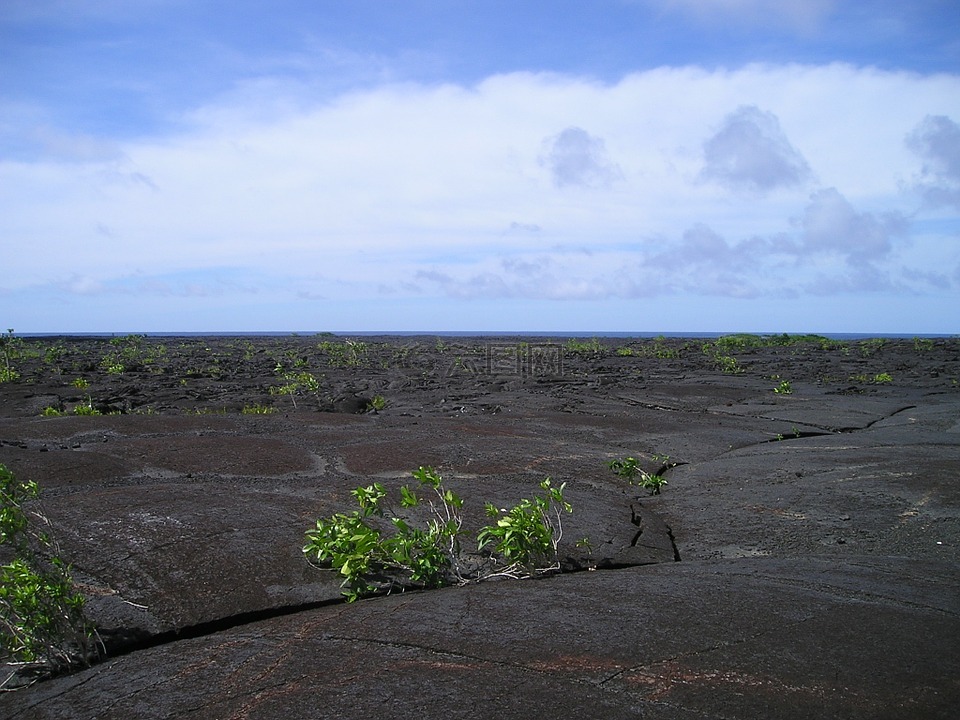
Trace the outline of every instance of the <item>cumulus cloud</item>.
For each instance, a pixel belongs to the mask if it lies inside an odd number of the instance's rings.
[[[950,118],[942,115],[934,116],[927,115],[922,122],[906,136],[906,145],[924,160],[920,178],[916,186],[930,205],[947,205],[960,208],[960,126]]]
[[[674,237],[651,238],[628,247],[600,243],[587,251],[556,247],[549,255],[513,255],[495,260],[486,257],[470,264],[448,265],[421,272],[418,277],[449,297],[468,299],[484,298],[575,299],[644,298],[677,294],[732,298],[790,298],[807,294],[823,296],[862,291],[908,293],[925,289],[948,290],[949,280],[942,274],[918,267],[903,273],[890,258],[903,249],[908,225],[902,214],[860,211],[834,187],[811,194],[798,217],[774,233],[736,237],[726,236],[707,223],[697,221]]]
[[[726,117],[722,126],[703,146],[705,164],[700,178],[713,180],[737,190],[766,191],[781,187],[797,186],[807,180],[812,175],[805,159],[791,144],[782,130],[777,116],[753,106],[742,106]]]
[[[580,127],[569,127],[557,135],[544,140],[545,151],[541,158],[540,163],[549,169],[554,183],[558,187],[574,186],[587,187],[607,187],[614,181],[623,177],[619,166],[609,160],[603,139],[591,135]]]
[[[836,253],[844,257],[850,265],[860,265],[881,259],[890,252],[894,241],[905,236],[908,228],[907,220],[900,213],[888,212],[879,214],[859,212],[834,187],[815,192],[799,223],[802,229],[802,253]]]

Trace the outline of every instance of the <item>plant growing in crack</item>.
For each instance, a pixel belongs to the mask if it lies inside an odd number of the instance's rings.
[[[303,551],[311,563],[335,569],[343,576],[342,592],[348,602],[372,595],[414,588],[426,588],[457,584],[499,576],[522,577],[559,569],[557,546],[562,536],[561,513],[573,511],[563,497],[564,484],[555,488],[548,478],[542,482],[543,496],[522,500],[512,508],[499,509],[488,503],[486,512],[497,524],[483,527],[478,534],[478,552],[493,546],[485,555],[471,555],[463,551],[461,541],[463,533],[462,498],[444,485],[441,475],[433,468],[421,467],[413,473],[417,486],[404,485],[399,488],[399,512],[391,505],[386,487],[379,482],[351,491],[359,509],[318,520],[315,528],[307,532]],[[428,519],[419,523],[410,516],[418,510],[426,512]]]
[[[485,507],[487,516],[495,520],[495,524],[482,528],[478,535],[478,550],[490,546],[506,560],[509,565],[498,573],[505,575],[527,575],[559,569],[557,555],[558,545],[562,537],[562,512],[572,512],[572,506],[564,498],[565,482],[559,486],[553,486],[549,477],[539,484],[545,494],[528,499],[524,499],[511,508],[499,508],[488,502]]]
[[[0,689],[6,689],[13,681],[29,683],[44,676],[87,665],[100,654],[95,628],[85,617],[83,596],[75,590],[69,568],[59,556],[59,548],[49,534],[36,528],[50,523],[37,509],[28,510],[23,506],[38,498],[39,489],[36,483],[18,481],[10,470],[0,463],[0,545],[11,551],[14,559],[0,567],[0,656],[13,670],[0,684]]]
[[[629,456],[623,458],[607,461],[607,465],[615,474],[624,479],[630,484],[639,486],[650,490],[652,495],[659,495],[663,486],[668,483],[661,473],[651,473],[642,469],[637,458]],[[654,456],[668,461],[669,456]]]

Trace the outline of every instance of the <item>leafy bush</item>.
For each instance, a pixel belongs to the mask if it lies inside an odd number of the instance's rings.
[[[0,567],[0,652],[10,665],[26,666],[38,673],[52,674],[77,665],[87,665],[97,653],[95,628],[86,620],[83,609],[85,599],[74,589],[68,568],[58,556],[56,544],[48,535],[34,529],[35,520],[46,523],[46,519],[36,511],[27,513],[22,504],[37,498],[39,491],[35,482],[19,482],[5,466],[0,465],[0,545],[12,552],[15,559]],[[0,685],[5,687],[17,674],[16,668]]]
[[[510,509],[500,509],[488,502],[485,507],[488,517],[496,519],[496,524],[482,528],[478,535],[479,550],[491,545],[509,565],[501,573],[508,574],[519,572],[531,575],[539,569],[558,569],[557,552],[559,542],[562,537],[561,511],[572,512],[572,506],[564,500],[563,493],[565,483],[557,487],[552,486],[550,478],[546,478],[539,484],[545,495],[523,500]]]
[[[318,520],[314,529],[307,532],[303,552],[320,566],[336,569],[343,577],[342,588],[348,603],[369,595],[413,588],[428,588],[505,575],[516,577],[557,569],[557,545],[562,536],[561,511],[571,512],[572,508],[563,498],[563,486],[553,487],[549,479],[542,481],[545,496],[522,500],[511,509],[499,510],[491,504],[487,505],[488,516],[498,518],[496,525],[481,528],[478,537],[478,552],[491,545],[494,549],[485,556],[469,557],[461,548],[463,499],[444,486],[440,474],[431,467],[421,467],[412,474],[418,482],[417,488],[406,485],[399,487],[399,506],[409,514],[425,505],[429,519],[418,525],[411,517],[395,512],[388,500],[388,490],[379,482],[352,491],[359,509]],[[418,492],[426,492],[426,498],[419,497]]]

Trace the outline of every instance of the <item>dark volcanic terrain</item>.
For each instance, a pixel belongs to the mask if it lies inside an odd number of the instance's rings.
[[[42,487],[39,501],[108,650],[105,658],[87,669],[0,694],[2,718],[364,718],[410,714],[426,718],[954,718],[960,703],[960,347],[959,339],[836,341],[800,336],[731,336],[717,340],[371,337],[321,335],[278,338],[5,338],[3,363],[17,376],[0,384],[0,464]],[[378,481],[396,488],[419,466],[434,466],[465,500],[467,527],[476,532],[487,500],[502,508],[536,492],[545,476],[564,483],[575,512],[565,518],[560,554],[564,572],[533,580],[493,581],[342,603],[339,575],[306,563],[300,548],[318,518],[353,509],[352,488]],[[605,464],[628,455],[668,481],[659,496],[625,482]]]

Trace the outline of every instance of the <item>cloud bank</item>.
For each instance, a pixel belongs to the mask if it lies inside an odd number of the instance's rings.
[[[960,292],[960,227],[949,211],[960,206],[960,78],[943,75],[925,77],[849,66],[753,65],[735,71],[669,67],[631,74],[612,84],[557,74],[515,73],[491,76],[473,85],[399,83],[317,98],[308,84],[275,78],[242,85],[182,117],[174,134],[108,143],[46,130],[29,157],[0,158],[0,234],[12,249],[0,291],[55,306],[76,297],[245,297],[260,303],[417,303],[439,298],[472,301],[511,299],[589,301],[679,296],[794,299],[882,291],[905,297]]]

